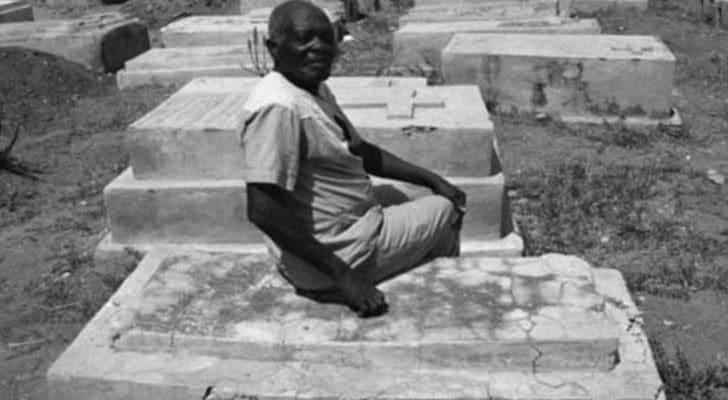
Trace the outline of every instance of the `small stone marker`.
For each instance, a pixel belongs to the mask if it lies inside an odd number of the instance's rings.
[[[18,46],[46,52],[80,63],[91,69],[99,71],[114,72],[122,68],[125,61],[142,53],[150,48],[148,32],[138,19],[119,13],[101,13],[99,14],[90,14],[78,19],[68,20],[50,20],[4,24],[0,24],[0,46]]]
[[[443,52],[443,73],[447,83],[475,83],[479,85],[485,99],[504,111],[547,112],[559,115],[634,116],[657,119],[668,117],[671,111],[675,57],[659,39],[649,36],[597,35],[549,35],[457,34]]]
[[[601,34],[601,29],[596,19],[563,19],[556,16],[533,19],[505,21],[496,20],[408,23],[394,33],[394,65],[418,65],[425,62],[439,69],[441,59],[441,53],[456,33],[498,33],[565,34]]]
[[[467,21],[527,19],[554,17],[558,15],[558,0],[510,1],[506,0],[483,3],[463,3],[423,5],[418,5],[408,10],[406,14],[399,18],[400,26],[410,23]]]
[[[94,400],[99,398],[137,400],[170,398],[201,398],[212,393],[220,398],[319,398],[480,399],[488,397],[506,399],[590,399],[641,400],[664,399],[648,342],[640,327],[638,312],[618,271],[592,268],[577,257],[554,255],[521,259],[469,258],[436,260],[380,285],[390,304],[389,312],[380,318],[360,320],[342,306],[319,304],[296,296],[265,256],[189,252],[176,253],[158,249],[149,253],[125,282],[47,372],[49,400]]]
[[[0,0],[0,23],[29,21],[33,21],[34,17],[32,4],[27,0]]]

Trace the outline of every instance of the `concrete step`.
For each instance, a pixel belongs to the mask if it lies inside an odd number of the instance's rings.
[[[380,285],[390,304],[390,312],[379,319],[356,319],[344,307],[318,304],[297,297],[260,256],[236,256],[228,254],[174,253],[159,249],[148,255],[48,371],[49,400],[89,400],[94,399],[125,400],[258,397],[285,399],[375,398],[388,399],[482,399],[561,400],[566,399],[665,400],[650,349],[639,322],[639,314],[618,271],[590,267],[574,257],[553,255],[523,259],[441,259]],[[552,287],[569,287],[560,296]],[[614,364],[615,349],[620,361]]]
[[[203,180],[195,181],[135,180],[130,168],[105,187],[104,194],[109,229],[115,242],[122,244],[242,244],[262,243],[263,235],[247,218],[245,183],[241,180]],[[510,222],[510,215],[504,205],[504,178],[502,174],[484,178],[448,178],[466,192],[468,201],[467,211],[462,232],[464,238],[493,240],[502,237],[502,232]],[[429,194],[429,189],[392,180],[375,179],[375,195],[384,204],[394,204]]]
[[[364,139],[382,146],[398,156],[444,175],[455,176],[487,176],[491,174],[493,147],[493,127],[476,86],[445,86],[412,88],[425,81],[401,79],[386,80],[367,78],[331,78],[331,87],[340,105]],[[250,89],[257,81],[243,78],[215,79],[210,78],[185,87],[151,112],[130,126],[128,131],[131,162],[136,179],[241,179],[244,163],[239,136],[244,124],[243,107]],[[389,115],[396,106],[403,106],[404,115]],[[400,85],[395,87],[378,87],[382,82]]]
[[[119,13],[90,14],[78,19],[64,20],[48,20],[7,24],[0,24],[0,46],[17,46],[50,53],[84,65],[89,68],[98,71],[114,72],[122,68],[125,61],[142,53],[150,48],[148,32],[138,19]]]
[[[441,65],[441,55],[442,51],[457,33],[541,34],[571,34],[575,35],[592,34],[601,34],[601,29],[596,19],[563,19],[557,16],[535,18],[506,21],[496,20],[424,22],[418,23],[407,23],[394,33],[394,65],[419,65],[424,62],[439,69]]]
[[[34,21],[33,7],[29,0],[0,0],[0,23],[31,21]]]
[[[655,119],[669,118],[671,112],[675,62],[675,57],[658,38],[649,36],[597,35],[457,34],[443,51],[443,75],[449,84],[478,83],[486,101],[503,111],[544,112],[564,116],[595,115],[599,117],[622,116],[637,116]]]
[[[509,1],[503,0],[484,3],[445,3],[434,5],[416,5],[399,18],[400,27],[411,23],[438,22],[476,21],[489,20],[510,20],[552,17],[558,15],[558,0]]]

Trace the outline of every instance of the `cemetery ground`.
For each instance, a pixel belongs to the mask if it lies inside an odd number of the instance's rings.
[[[676,76],[677,102],[685,125],[681,128],[632,129],[619,126],[567,126],[553,121],[499,115],[493,117],[504,162],[511,205],[525,240],[527,256],[555,252],[577,254],[597,266],[621,270],[644,315],[645,328],[652,342],[669,399],[728,399],[728,198],[728,185],[720,179],[728,174],[728,33],[709,24],[699,14],[699,0],[653,0],[645,13],[617,12],[598,15],[606,34],[658,34],[678,57]],[[0,171],[0,399],[43,399],[45,370],[138,263],[140,255],[129,252],[126,260],[95,267],[92,260],[94,245],[104,235],[105,222],[102,189],[129,164],[122,137],[125,127],[160,103],[172,90],[149,88],[118,92],[113,76],[92,74],[80,66],[46,55],[18,49],[0,49],[0,91],[3,105],[0,150],[9,143],[16,126],[20,126],[18,143],[8,152],[11,164],[39,170],[36,180]],[[408,74],[439,78],[426,66],[408,71],[389,71],[394,15],[379,15],[348,26],[356,40],[347,44],[336,75]],[[141,13],[153,29],[184,12],[194,0],[165,2],[158,8],[154,2],[130,2],[127,9]],[[225,12],[225,2],[202,1],[193,12]],[[68,15],[79,10],[60,10]]]

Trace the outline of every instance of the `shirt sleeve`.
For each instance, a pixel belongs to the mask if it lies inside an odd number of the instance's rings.
[[[292,191],[295,187],[299,168],[301,135],[301,123],[293,111],[280,105],[268,105],[251,114],[246,120],[241,139],[246,168],[243,172],[243,176],[246,182],[275,184],[288,191]]]

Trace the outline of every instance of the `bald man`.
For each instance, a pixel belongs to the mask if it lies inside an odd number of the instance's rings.
[[[246,119],[241,139],[247,166],[244,175],[247,185],[248,218],[272,240],[269,246],[281,273],[296,289],[297,293],[321,302],[333,302],[346,305],[362,317],[380,316],[388,307],[384,296],[374,285],[436,257],[457,256],[459,247],[459,229],[465,204],[465,194],[438,175],[409,163],[362,139],[340,108],[331,92],[323,82],[329,77],[337,52],[335,31],[323,11],[305,0],[292,0],[275,7],[269,21],[269,38],[266,45],[274,61],[274,68],[252,92],[245,106]],[[373,196],[370,174],[430,187],[434,194],[398,205],[382,206]]]

